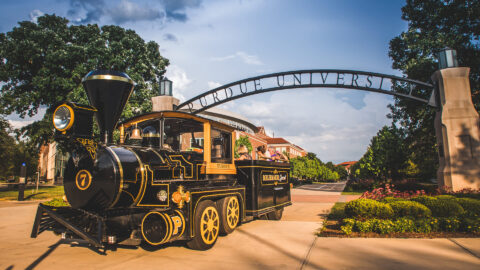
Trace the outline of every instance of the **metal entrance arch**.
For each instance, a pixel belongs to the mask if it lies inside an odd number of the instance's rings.
[[[434,86],[428,83],[395,76],[377,73],[349,70],[325,69],[315,69],[313,70],[301,70],[282,72],[258,76],[237,81],[216,88],[194,97],[176,106],[174,110],[185,109],[191,113],[194,114],[204,111],[212,107],[237,99],[253,95],[274,91],[301,88],[339,88],[350,89],[374,92],[412,99],[422,102],[434,107],[438,107],[435,95]],[[196,102],[202,107],[195,109],[193,104]]]

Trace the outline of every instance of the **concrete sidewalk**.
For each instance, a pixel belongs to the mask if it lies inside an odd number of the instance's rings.
[[[257,220],[242,225],[231,234],[219,238],[215,246],[207,251],[196,251],[188,249],[180,242],[157,248],[138,248],[134,249],[120,248],[115,251],[108,251],[106,256],[96,253],[83,245],[59,242],[59,238],[50,232],[43,233],[36,240],[29,237],[36,209],[36,205],[8,206],[0,207],[0,269],[103,269],[198,269],[388,269],[480,269],[480,239],[433,239],[317,238],[314,233],[321,226],[323,217],[333,205],[329,196],[341,197],[339,193],[299,190],[292,190],[293,199],[308,196],[309,200],[297,201],[285,210],[282,221]]]

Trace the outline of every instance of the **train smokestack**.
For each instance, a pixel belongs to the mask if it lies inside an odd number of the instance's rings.
[[[90,104],[98,110],[96,113],[96,117],[100,130],[101,140],[106,144],[111,143],[113,138],[112,135],[118,121],[135,84],[133,80],[126,74],[122,72],[109,70],[95,70],[90,72],[83,78],[82,82],[87,94]]]

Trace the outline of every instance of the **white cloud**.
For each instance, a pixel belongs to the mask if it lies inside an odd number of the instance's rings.
[[[38,16],[39,17],[40,17],[44,15],[45,14],[41,11],[36,9],[34,10],[32,10],[29,15],[31,23],[32,22],[37,23]]]
[[[12,127],[16,129],[21,128],[34,122],[43,119],[44,116],[46,112],[46,108],[44,107],[40,107],[35,115],[31,117],[27,116],[23,118],[16,114],[12,114],[7,116],[6,118],[9,122]]]
[[[8,121],[13,129],[19,129],[32,123],[36,121],[33,120],[8,120]]]
[[[173,85],[173,96],[177,98],[181,101],[185,101],[185,96],[184,96],[188,86],[193,82],[188,78],[188,77],[186,73],[183,69],[178,66],[174,65],[171,65],[167,68],[166,77],[172,81]]]
[[[231,55],[229,55],[221,57],[214,57],[210,59],[212,61],[221,62],[237,58],[244,62],[245,63],[251,65],[263,65],[263,64],[256,55],[250,55],[242,51],[237,51],[237,52]]]
[[[223,84],[217,83],[219,82],[208,81],[207,84],[209,89],[213,89],[221,86]]]
[[[112,19],[117,23],[124,23],[130,21],[138,21],[145,20],[150,21],[162,18],[165,15],[158,10],[153,9],[147,6],[141,7],[135,3],[130,2],[126,0],[123,0],[117,5],[107,10]]]
[[[339,90],[313,89],[311,90],[291,90],[283,92],[277,92],[266,98],[257,95],[255,99],[238,100],[237,104],[241,102],[236,108],[238,112],[258,125],[262,125],[274,133],[276,137],[282,137],[310,152],[314,152],[324,161],[333,161],[337,163],[349,160],[358,160],[366,150],[371,138],[381,127],[390,123],[386,116],[389,111],[386,105],[392,100],[387,96],[368,92],[363,99],[366,105],[360,109],[355,108],[334,94]]]

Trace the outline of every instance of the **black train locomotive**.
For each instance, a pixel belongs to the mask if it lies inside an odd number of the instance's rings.
[[[112,244],[139,245],[144,241],[152,245],[159,245],[176,240],[185,240],[190,248],[204,250],[213,246],[219,235],[231,233],[239,224],[264,215],[271,219],[280,219],[285,206],[291,205],[289,175],[289,164],[254,160],[233,161],[235,133],[233,128],[224,124],[193,115],[174,111],[155,112],[137,116],[121,123],[116,123],[133,89],[134,83],[125,73],[110,71],[92,71],[82,80],[91,106],[82,105],[66,102],[55,109],[53,120],[57,140],[67,147],[70,154],[64,177],[65,195],[71,207],[55,207],[39,204],[31,236],[35,237],[45,230],[51,230],[65,238],[81,238],[100,249]],[[92,137],[93,115],[96,117],[101,137],[99,143]],[[113,132],[118,128],[119,144],[113,144]]]

